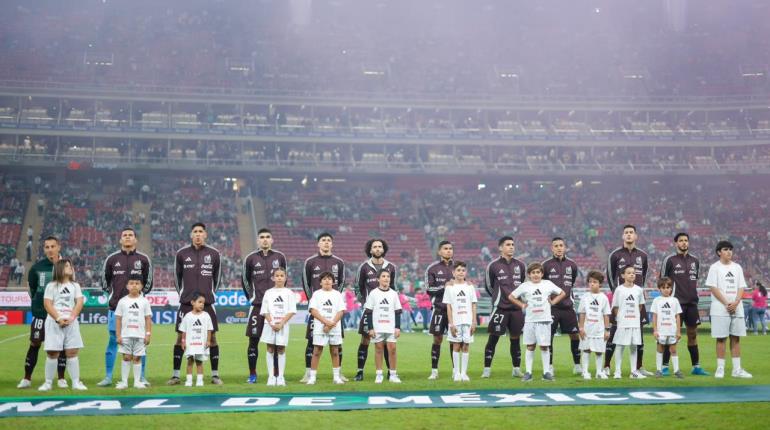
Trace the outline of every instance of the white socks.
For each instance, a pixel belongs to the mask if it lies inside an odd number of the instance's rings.
[[[141,362],[139,363],[135,363],[132,365],[134,374],[134,385],[137,385],[141,384],[141,376],[142,366]],[[129,375],[126,375],[126,382],[127,380],[127,376]]]
[[[531,374],[532,372],[533,363],[534,357],[534,351],[530,351],[528,348],[525,353],[525,369],[526,373]]]
[[[673,370],[675,373],[679,371],[679,360],[678,355],[672,355],[671,358],[671,362],[673,369]]]
[[[275,376],[273,364],[274,362],[274,353],[267,351],[266,354],[267,376],[269,377],[267,378]]]
[[[123,360],[122,362],[121,360],[121,381],[125,384],[127,385],[128,383],[129,376],[131,367],[131,363],[132,362]]]
[[[541,350],[541,357],[543,369],[543,374],[550,372],[550,350]]]
[[[603,355],[599,354],[596,354],[595,357],[596,366],[596,370],[597,374],[603,370]],[[587,367],[584,369],[587,370]]]
[[[637,371],[637,360],[638,352],[637,345],[630,345],[630,359],[631,371],[632,373]]]
[[[465,375],[467,374],[469,358],[469,352],[462,352],[461,355],[461,364],[460,373],[461,375]]]
[[[618,354],[616,355],[615,364],[615,373],[621,374],[622,364],[622,360],[624,353],[625,349],[625,345],[618,345],[615,347],[619,348]]]
[[[589,365],[590,357],[590,352],[587,352],[583,351],[585,352],[581,352],[581,361],[584,373],[589,373],[588,371],[590,367]]]
[[[656,370],[658,371],[662,371],[663,357],[663,353],[661,352],[656,352]]]
[[[80,374],[79,361],[78,357],[73,357],[71,358],[67,358],[66,363],[66,367],[71,379],[73,383],[80,381]]]
[[[283,353],[278,355],[278,375],[279,377],[283,377],[286,363],[286,357],[285,353]]]
[[[725,359],[723,358],[721,359],[717,358],[717,367],[720,368],[724,368],[725,366]]]
[[[741,369],[741,358],[739,357],[734,357],[733,356],[732,361],[733,370]]]
[[[46,357],[45,368],[45,378],[46,382],[52,382],[57,371],[58,359],[54,358]]]
[[[452,353],[453,363],[453,374],[456,375],[460,374],[460,369],[461,365],[460,358],[460,352],[453,351]]]

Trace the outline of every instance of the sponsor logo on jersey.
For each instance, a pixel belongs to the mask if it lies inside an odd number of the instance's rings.
[[[729,272],[724,276],[727,278],[732,278],[735,276],[731,273],[733,272]]]
[[[319,266],[315,266],[313,270],[316,271],[320,271],[320,267]]]
[[[551,273],[555,273],[556,271],[556,269],[555,268],[551,268],[550,271]]]
[[[255,267],[262,267],[262,266],[260,262],[257,262],[255,265]]]
[[[635,302],[635,297],[633,295],[629,295],[625,300],[628,302]]]
[[[139,307],[138,303],[134,303],[128,308],[133,309],[139,309]]]
[[[503,274],[506,272],[502,269],[500,269],[498,273],[499,274]]]
[[[202,324],[200,320],[198,319],[197,318],[193,324],[193,326],[202,326]]]
[[[596,306],[600,305],[599,304],[597,299],[594,299],[591,303],[591,305]]]
[[[533,296],[535,296],[542,295],[541,291],[539,289],[535,289],[534,293],[533,291]]]
[[[437,275],[443,275],[443,271],[439,270],[437,273]]]
[[[274,301],[274,303],[283,303],[284,301],[282,297],[283,296],[278,296]]]
[[[457,296],[460,297],[466,297],[466,296],[465,292],[461,290],[458,294]]]
[[[677,263],[675,266],[675,268],[681,268],[681,265]]]
[[[333,305],[330,299],[329,299],[322,305],[325,306],[331,306]]]
[[[389,303],[387,299],[386,298],[382,298],[384,299],[379,303],[382,305],[388,305]]]
[[[618,262],[620,264],[618,265],[623,264],[625,263],[625,258],[621,258]]]
[[[192,261],[191,257],[187,257],[184,261],[186,262],[190,262]]]
[[[65,286],[61,291],[61,294],[69,294],[71,293],[69,289]]]
[[[121,266],[120,262],[116,262],[115,266],[113,267],[121,267]]]
[[[671,307],[669,303],[665,303],[662,307],[664,309],[670,309]]]

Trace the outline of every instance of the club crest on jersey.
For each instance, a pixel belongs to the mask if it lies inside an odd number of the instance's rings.
[[[142,265],[141,261],[137,260],[136,260],[133,265],[135,270],[140,270],[142,269]]]
[[[566,275],[570,276],[572,273],[572,269],[571,267],[567,267],[565,271]]]
[[[339,270],[339,268],[337,264],[334,264],[331,269],[332,273],[335,274],[335,278]]]
[[[636,259],[636,265],[642,265],[642,258],[639,256],[637,256]]]
[[[696,263],[692,262],[694,263],[691,263],[691,270],[695,270],[696,268]]]
[[[212,258],[211,260],[211,255],[205,255],[204,258],[204,264],[211,264]]]
[[[516,266],[514,269],[514,273],[518,275],[521,271],[519,266]]]
[[[279,261],[277,260],[273,260],[272,263],[272,268],[275,269],[279,268],[280,264],[279,266]]]

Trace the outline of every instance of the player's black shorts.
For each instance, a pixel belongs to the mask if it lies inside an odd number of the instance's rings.
[[[696,327],[701,324],[699,312],[697,303],[692,303],[688,304],[681,304],[682,311],[681,318],[681,322],[687,327]]]
[[[435,336],[441,336],[447,333],[448,327],[448,317],[446,308],[440,308],[434,307],[433,310],[430,322],[429,333]]]
[[[45,318],[41,318],[33,317],[30,327],[30,341],[36,341],[45,342]]]
[[[260,314],[261,304],[251,305],[246,326],[246,331],[245,335],[248,337],[253,337],[260,340],[264,327],[265,317]]]
[[[551,308],[552,318],[552,326],[551,328],[552,334],[556,333],[558,326],[561,330],[561,333],[566,334],[577,334],[579,331],[577,317],[575,311],[572,309],[557,308],[553,307]]]
[[[182,320],[186,314],[192,311],[192,305],[188,304],[180,304],[177,315],[175,329],[179,334],[179,326]],[[204,311],[209,314],[212,322],[213,328],[213,332],[218,332],[218,322],[216,312],[214,307],[209,304],[204,304]]]
[[[502,336],[508,332],[510,336],[519,336],[522,334],[524,323],[524,313],[520,310],[505,310],[495,309],[490,318],[488,326],[488,331],[489,335]]]
[[[366,312],[364,312],[360,320],[358,331],[359,334],[368,336],[368,327],[369,321],[372,316],[372,315]]]

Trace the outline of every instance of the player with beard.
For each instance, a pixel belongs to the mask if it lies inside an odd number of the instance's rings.
[[[397,269],[395,265],[385,259],[388,249],[387,242],[383,239],[378,238],[367,241],[364,252],[369,258],[360,265],[357,272],[355,285],[357,290],[359,302],[365,304],[369,293],[379,287],[378,273],[382,270],[388,271],[390,275],[389,288],[395,291]],[[358,331],[361,336],[357,359],[358,369],[355,377],[355,381],[362,381],[364,377],[364,369],[368,354],[369,345],[371,340],[369,334],[369,319],[373,313],[364,313],[360,322]],[[386,368],[390,370],[390,362],[387,348],[384,349],[384,357]]]
[[[697,289],[700,265],[699,260],[689,252],[689,234],[680,231],[674,238],[676,253],[665,257],[661,265],[660,278],[667,277],[674,282],[674,290],[673,294],[678,300],[682,309],[681,321],[686,326],[687,340],[687,348],[691,358],[692,367],[691,375],[706,376],[710,375],[700,366],[697,336],[697,329],[701,322],[699,317],[698,306],[699,299]],[[670,353],[669,349],[664,349],[662,374],[665,376],[669,374],[669,363]]]

